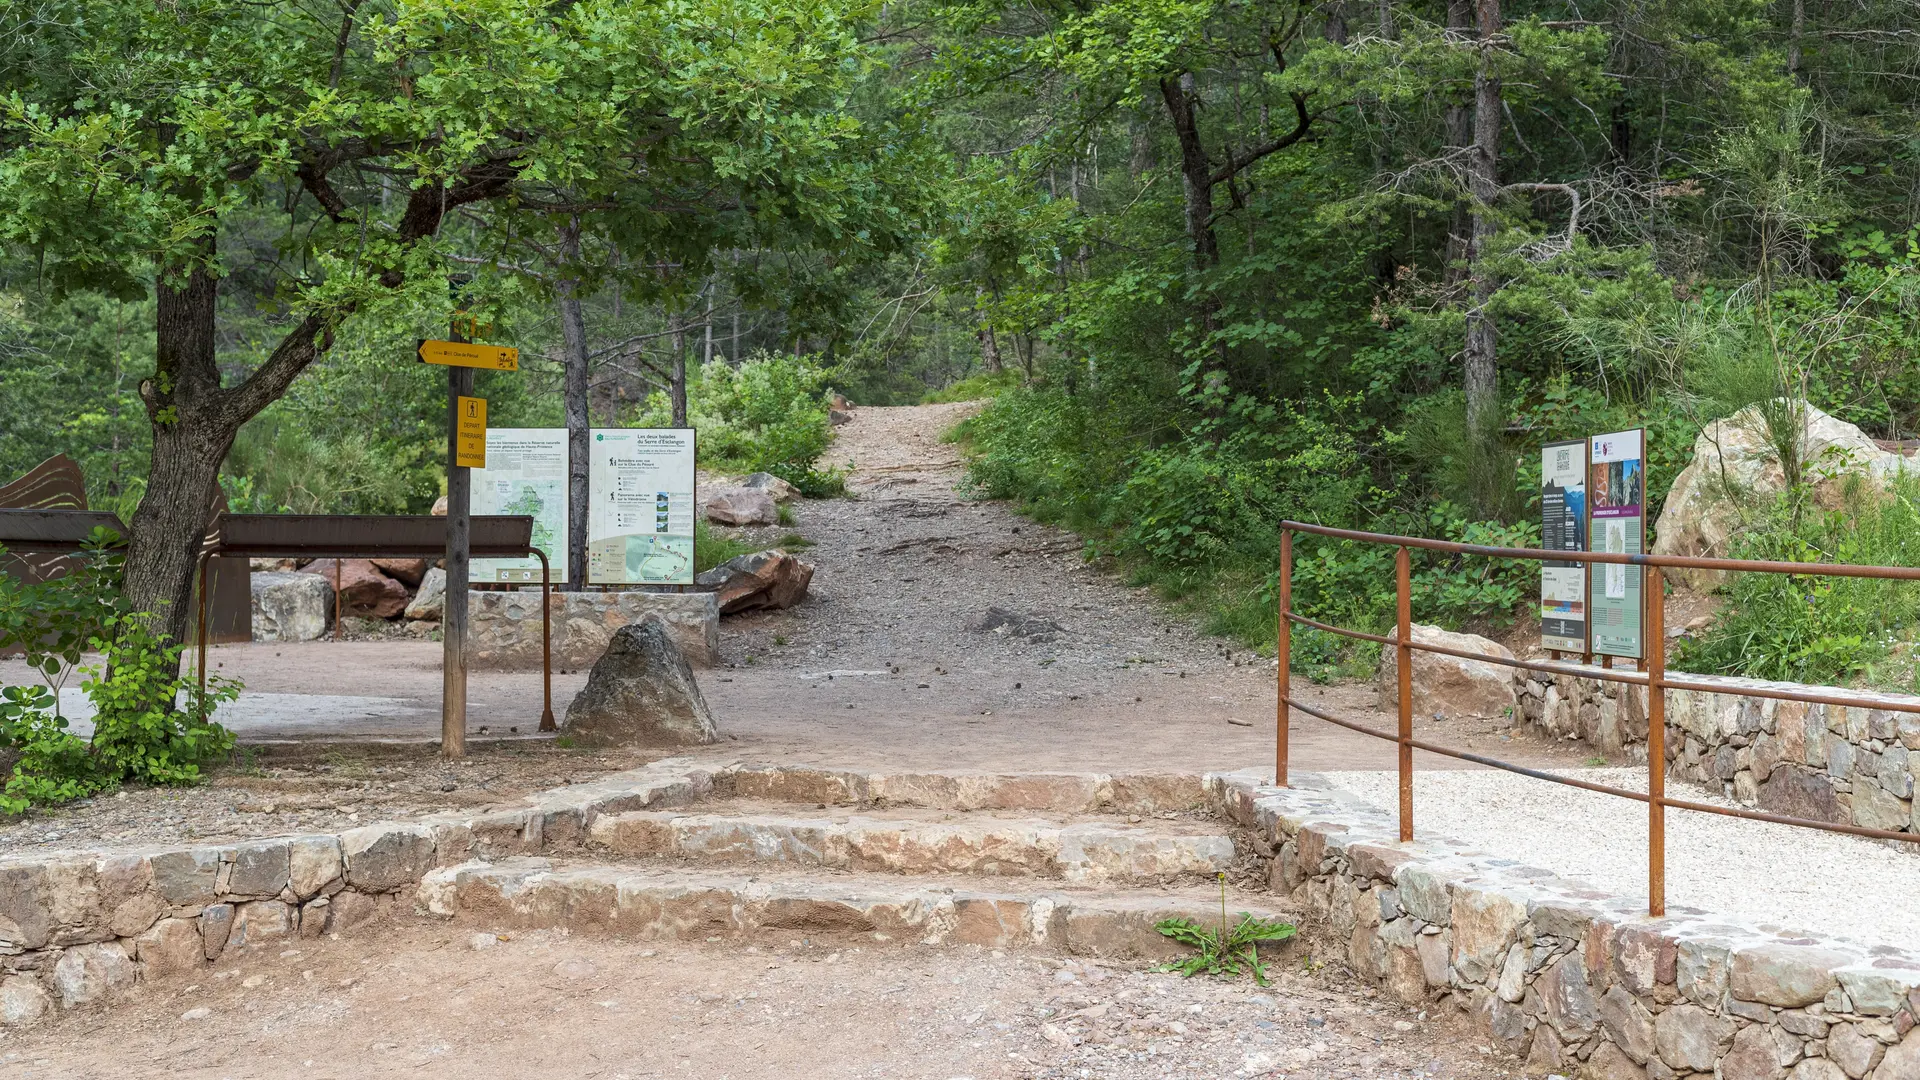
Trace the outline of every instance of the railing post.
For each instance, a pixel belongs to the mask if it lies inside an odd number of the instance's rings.
[[[1648,678],[1647,718],[1648,722],[1649,792],[1649,915],[1658,917],[1665,913],[1665,836],[1664,832],[1665,784],[1664,586],[1661,567],[1649,565],[1643,569],[1643,606],[1645,611],[1643,648]]]
[[[1407,547],[1401,545],[1396,552],[1397,635],[1398,721],[1399,839],[1405,841],[1413,840],[1412,715],[1412,677],[1410,557]]]
[[[1278,688],[1276,711],[1276,743],[1275,752],[1276,786],[1288,787],[1290,696],[1290,638],[1292,543],[1292,530],[1283,528],[1281,533],[1278,575],[1276,656],[1277,660]]]

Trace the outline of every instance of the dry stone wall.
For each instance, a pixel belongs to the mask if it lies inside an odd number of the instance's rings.
[[[612,592],[553,592],[550,599],[553,665],[558,669],[585,669],[604,653],[616,630],[652,614],[659,616],[690,663],[702,667],[715,665],[719,657],[718,604],[714,593],[661,593],[620,591]],[[477,591],[470,594],[469,665],[479,669],[538,669],[542,661],[542,632],[540,594],[537,590],[509,592]]]
[[[1689,679],[1716,684],[1720,691],[1667,690],[1666,705],[1668,776],[1719,791],[1742,804],[1798,817],[1920,834],[1920,806],[1913,797],[1920,772],[1920,714],[1901,712],[1890,706],[1920,704],[1920,698],[1885,694],[1864,696],[1882,708],[1809,704],[1756,696],[1742,690],[1794,687],[1755,680],[1689,675]],[[1571,676],[1518,672],[1516,681],[1522,719],[1556,737],[1581,740],[1608,754],[1647,759],[1646,688]]]
[[[1272,885],[1305,909],[1308,932],[1360,974],[1411,1004],[1443,1004],[1467,1013],[1498,1049],[1524,1058],[1529,1074],[1577,1074],[1609,1080],[1920,1080],[1920,958],[1894,949],[1728,925],[1703,912],[1677,912],[1660,920],[1645,916],[1643,901],[1613,897],[1510,860],[1462,855],[1430,841],[1401,844],[1389,815],[1326,790],[1273,788],[1241,775],[1213,777],[1223,813],[1256,831],[1273,849]]]
[[[436,868],[578,844],[596,815],[689,803],[711,792],[713,773],[672,760],[543,794],[526,806],[477,816],[443,815],[409,823],[380,823],[333,834],[270,838],[239,843],[113,853],[73,853],[0,859],[0,1025],[29,1023],[50,1011],[110,999],[142,981],[196,971],[228,950],[291,937],[314,937],[361,923],[397,905],[410,911],[414,889]]]

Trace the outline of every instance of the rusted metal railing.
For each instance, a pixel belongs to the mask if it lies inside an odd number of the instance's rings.
[[[1649,815],[1649,914],[1665,914],[1665,810],[1673,808],[1872,838],[1920,844],[1920,834],[1814,820],[1670,797],[1666,792],[1665,691],[1672,689],[1743,695],[1834,706],[1865,707],[1920,714],[1920,702],[1908,703],[1851,693],[1841,688],[1730,687],[1702,680],[1669,676],[1665,669],[1664,596],[1663,568],[1677,568],[1920,581],[1920,568],[1868,566],[1496,547],[1359,531],[1288,521],[1282,523],[1278,585],[1278,675],[1276,783],[1288,787],[1290,712],[1295,711],[1397,745],[1399,792],[1399,838],[1413,840],[1413,750],[1420,750],[1580,789],[1647,803]],[[1635,670],[1551,660],[1511,659],[1411,641],[1411,552],[1413,548],[1494,558],[1640,566],[1645,570],[1641,593],[1644,662]],[[1642,792],[1563,776],[1415,738],[1412,729],[1412,656],[1415,650],[1525,670],[1647,687],[1648,792]],[[1292,594],[1293,541],[1295,532],[1396,547],[1396,636],[1390,637],[1337,627],[1295,613]],[[1293,699],[1290,675],[1291,630],[1294,624],[1346,637],[1395,647],[1398,679],[1398,731],[1391,733],[1336,716]]]

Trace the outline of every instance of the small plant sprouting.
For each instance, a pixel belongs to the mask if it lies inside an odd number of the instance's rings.
[[[1221,894],[1221,917],[1217,928],[1204,927],[1190,919],[1180,918],[1164,920],[1156,924],[1156,929],[1165,936],[1197,949],[1194,955],[1162,965],[1158,970],[1178,973],[1189,978],[1204,971],[1217,977],[1232,977],[1247,970],[1261,987],[1269,985],[1264,964],[1259,959],[1257,948],[1259,942],[1284,940],[1295,936],[1296,926],[1287,922],[1261,920],[1243,911],[1239,923],[1229,926],[1226,908],[1226,876],[1221,873],[1217,875]]]
[[[775,635],[772,642],[777,646],[784,646],[788,644],[788,638],[784,635]]]

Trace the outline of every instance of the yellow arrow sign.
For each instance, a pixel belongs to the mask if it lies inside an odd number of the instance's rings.
[[[484,398],[458,396],[456,410],[456,467],[484,468],[486,463],[486,422],[487,402]]]
[[[424,363],[436,365],[507,371],[517,371],[519,354],[516,348],[432,340],[426,340],[419,343],[417,354]]]

